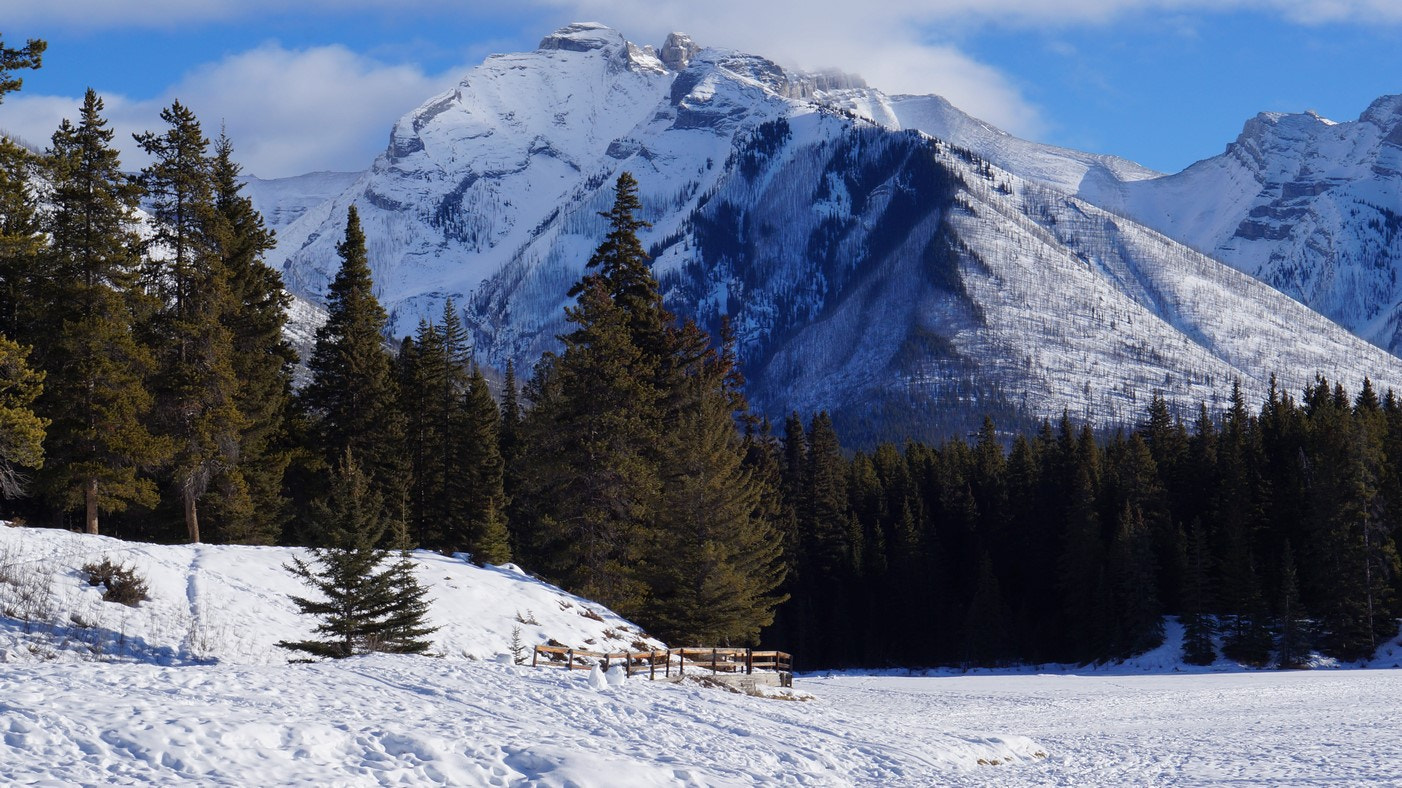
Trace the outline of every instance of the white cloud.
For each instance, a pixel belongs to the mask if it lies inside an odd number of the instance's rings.
[[[466,67],[456,67],[440,75],[425,74],[413,66],[382,64],[338,46],[293,50],[269,44],[193,69],[156,99],[135,101],[119,95],[104,95],[106,116],[117,133],[115,143],[123,153],[123,165],[133,169],[144,162],[131,137],[132,132],[161,129],[160,110],[178,98],[198,115],[208,137],[214,137],[224,123],[245,172],[268,178],[329,169],[367,168],[387,141],[390,128],[401,115],[453,84]],[[76,118],[80,98],[20,94],[10,97],[0,109],[0,127],[43,148],[62,117]]]

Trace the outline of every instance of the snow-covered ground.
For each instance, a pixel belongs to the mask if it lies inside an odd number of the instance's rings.
[[[48,530],[0,527],[0,784],[401,785],[695,786],[756,785],[929,785],[1402,784],[1402,671],[1383,668],[1402,662],[1402,643],[1390,642],[1369,669],[1244,673],[1226,664],[1186,671],[1176,658],[1177,627],[1164,646],[1129,663],[1088,671],[800,676],[790,699],[754,697],[709,687],[510,664],[513,631],[528,645],[553,638],[571,645],[620,650],[643,636],[616,615],[508,567],[478,568],[461,559],[418,552],[419,578],[432,588],[436,658],[381,655],[310,664],[290,663],[276,640],[309,636],[311,621],[295,614],[286,594],[303,591],[282,567],[292,554],[288,548],[147,545]],[[131,565],[147,578],[153,598],[133,609],[106,602],[80,576],[78,566],[105,557]]]

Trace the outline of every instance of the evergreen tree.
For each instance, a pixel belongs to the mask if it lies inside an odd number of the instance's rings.
[[[673,401],[685,403],[673,427],[663,436],[660,497],[645,571],[651,595],[648,619],[650,629],[675,643],[757,643],[760,631],[774,621],[774,609],[784,598],[778,591],[783,581],[782,542],[772,519],[774,508],[767,503],[776,493],[747,461],[747,446],[735,427],[735,413],[746,408],[734,370],[733,346],[728,337],[722,353],[708,352],[691,367]]]
[[[26,363],[27,349],[0,335],[0,499],[17,498],[25,493],[27,477],[23,469],[40,469],[44,464],[43,442],[48,422],[34,413],[33,406],[43,388],[44,373],[31,370]]]
[[[965,665],[996,666],[1004,661],[1007,647],[1006,618],[998,581],[989,557],[986,553],[980,558],[977,579],[965,621]]]
[[[1308,620],[1300,600],[1296,569],[1290,545],[1287,541],[1282,555],[1281,582],[1281,597],[1279,607],[1279,635],[1277,641],[1277,665],[1283,669],[1304,667],[1309,654]]]
[[[1213,642],[1214,626],[1209,611],[1211,605],[1208,573],[1209,549],[1205,529],[1195,520],[1189,540],[1188,559],[1184,585],[1181,619],[1184,629],[1183,657],[1185,662],[1196,665],[1210,665],[1217,659]]]
[[[310,380],[300,395],[312,423],[317,452],[329,466],[349,449],[361,464],[373,491],[392,507],[398,505],[407,489],[408,471],[404,451],[404,421],[397,404],[397,383],[384,337],[388,316],[374,295],[364,236],[355,206],[350,206],[345,238],[337,247],[342,263],[327,293],[328,320],[317,330],[313,352],[308,364]]]
[[[94,91],[88,89],[77,127],[65,120],[54,136],[48,160],[52,208],[45,225],[49,238],[50,287],[40,296],[46,308],[62,315],[42,353],[48,378],[41,404],[42,415],[51,418],[43,485],[60,507],[83,507],[87,533],[98,533],[98,513],[120,511],[132,504],[150,507],[158,502],[155,484],[139,472],[159,465],[172,450],[169,442],[153,436],[145,424],[154,402],[143,381],[156,368],[151,354],[134,339],[133,328],[137,312],[144,311],[136,284],[139,242],[133,231],[138,191],[122,172],[116,151],[110,147],[113,134],[101,116],[103,104]]]
[[[225,315],[232,311],[227,272],[217,248],[216,211],[212,161],[206,154],[209,144],[192,112],[177,101],[160,114],[169,127],[162,135],[150,131],[135,138],[152,160],[139,176],[156,230],[147,244],[151,285],[161,305],[151,319],[149,328],[159,366],[155,388],[157,422],[176,448],[170,466],[171,481],[181,500],[187,536],[192,543],[201,541],[198,503],[216,477],[224,480],[224,510],[247,521],[254,515],[238,463],[239,442],[246,423],[237,403],[238,378],[233,361],[233,340]]]
[[[278,271],[263,262],[263,255],[273,247],[275,238],[242,190],[239,165],[234,162],[232,143],[222,134],[215,143],[212,169],[214,208],[212,239],[227,281],[229,301],[220,318],[231,339],[231,364],[236,384],[233,401],[241,417],[236,467],[215,477],[214,512],[221,540],[243,543],[272,543],[278,540],[289,515],[288,502],[283,493],[283,479],[294,455],[288,432],[292,406],[292,381],[297,355],[284,333],[290,300]]]
[[[499,445],[500,413],[480,369],[475,369],[463,397],[463,424],[458,436],[457,456],[461,470],[457,476],[468,483],[464,494],[464,506],[468,522],[465,547],[480,564],[502,564],[511,560],[510,540],[506,517],[509,503],[504,490],[504,464]]]
[[[1155,579],[1152,536],[1138,507],[1127,503],[1120,517],[1119,526],[1111,549],[1110,572],[1112,615],[1109,657],[1125,659],[1157,647],[1163,641],[1163,624]]]
[[[315,630],[322,639],[278,642],[281,647],[330,658],[340,658],[372,652],[423,653],[432,645],[425,639],[437,629],[424,623],[428,608],[426,592],[413,575],[411,560],[403,549],[403,527],[392,520],[366,474],[361,472],[348,449],[333,477],[329,495],[313,506],[312,521],[324,546],[313,548],[311,561],[296,556],[287,569],[315,589],[320,598],[291,597],[301,612],[322,618]],[[378,544],[396,529],[402,549],[396,560]]]
[[[595,599],[628,616],[640,611],[647,592],[637,572],[660,483],[656,452],[659,441],[660,418],[653,365],[633,341],[624,312],[615,305],[601,276],[589,273],[567,318],[577,328],[562,337],[564,352],[557,358],[549,358],[538,368],[532,396],[534,405],[523,426],[527,436],[521,497],[532,499],[534,510],[523,514],[530,521],[521,523],[533,554],[532,561],[546,576],[577,593]]]
[[[39,222],[36,197],[32,185],[40,163],[34,154],[5,138],[0,136],[0,334],[25,345],[44,339],[46,316],[40,308],[45,273],[43,263],[44,240]]]
[[[22,69],[37,69],[41,66],[43,54],[47,46],[46,42],[36,39],[29,39],[23,48],[9,48],[4,45],[4,41],[0,38],[0,102],[7,93],[18,91],[22,86],[22,79],[12,72]]]

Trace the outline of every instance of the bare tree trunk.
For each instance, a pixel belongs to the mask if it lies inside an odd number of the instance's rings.
[[[90,476],[85,485],[85,532],[96,536],[99,532],[98,511],[98,479]]]
[[[200,536],[198,518],[196,503],[196,497],[192,490],[187,490],[184,494],[184,510],[188,536],[191,543],[200,543]]]

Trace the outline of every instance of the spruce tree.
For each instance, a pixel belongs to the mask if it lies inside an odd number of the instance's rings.
[[[43,485],[58,506],[83,508],[86,532],[98,533],[100,512],[118,512],[133,504],[150,507],[157,503],[156,485],[140,471],[156,467],[171,453],[172,444],[151,434],[146,422],[154,402],[143,381],[157,366],[149,351],[137,342],[132,329],[138,312],[148,309],[136,285],[139,241],[134,232],[138,190],[123,173],[96,93],[89,89],[76,126],[65,120],[53,137],[53,148],[47,159],[53,204],[44,226],[49,236],[50,287],[40,296],[46,308],[61,316],[42,352],[48,376],[40,411],[51,420]]]
[[[403,523],[395,523],[368,478],[358,467],[348,449],[332,478],[329,494],[313,506],[312,521],[323,547],[312,548],[310,561],[295,556],[287,569],[317,591],[318,598],[292,596],[300,611],[322,619],[315,629],[322,639],[278,642],[281,647],[330,658],[342,658],[371,652],[424,653],[432,645],[426,638],[437,629],[424,623],[428,608],[425,592],[412,573],[412,562],[403,548]],[[401,550],[396,559],[378,545],[397,531]]]
[[[504,564],[512,558],[507,520],[508,502],[504,488],[504,464],[499,445],[500,413],[481,370],[474,369],[462,402],[463,415],[461,428],[458,434],[458,477],[468,483],[463,498],[468,524],[465,548],[479,564]]]
[[[567,310],[567,319],[577,327],[563,338],[564,353],[538,367],[531,411],[525,423],[527,452],[523,457],[522,497],[534,499],[528,521],[522,524],[534,554],[533,562],[545,575],[573,591],[604,603],[627,616],[640,612],[647,591],[637,572],[652,508],[660,487],[656,454],[660,418],[652,365],[633,341],[626,314],[613,302],[603,278],[589,273],[578,291],[578,305]]]
[[[1127,504],[1121,515],[1110,558],[1110,583],[1112,614],[1109,657],[1125,659],[1156,647],[1163,641],[1163,624],[1155,579],[1153,540],[1140,509],[1135,504]]]
[[[1287,541],[1282,554],[1280,601],[1278,607],[1277,665],[1283,669],[1304,667],[1309,656],[1310,644],[1308,619],[1300,600],[1296,568],[1291,547]]]
[[[364,236],[355,206],[349,208],[345,238],[337,247],[342,263],[327,294],[328,320],[317,330],[314,349],[307,366],[311,377],[300,397],[310,420],[316,449],[329,467],[350,449],[370,480],[371,489],[392,507],[399,506],[408,484],[408,470],[404,452],[404,421],[397,404],[397,382],[393,373],[393,363],[383,335],[389,318],[374,295]]]
[[[22,78],[17,76],[12,72],[22,69],[37,69],[41,66],[43,54],[47,46],[46,42],[36,39],[29,39],[23,48],[9,48],[4,45],[4,41],[0,38],[0,102],[7,93],[18,91],[22,86]]]
[[[969,666],[996,666],[1003,662],[1007,654],[1008,640],[1005,622],[1007,618],[998,582],[989,554],[985,553],[980,557],[977,578],[964,622],[965,640],[965,664]]]
[[[43,252],[45,243],[39,222],[37,200],[33,187],[40,163],[38,157],[6,138],[0,136],[0,334],[23,344],[33,344],[44,338],[48,316],[43,313],[41,297],[44,280]]]
[[[27,362],[28,349],[0,335],[0,499],[15,498],[25,494],[28,479],[24,469],[37,470],[44,464],[43,442],[48,421],[35,414],[33,406],[43,388],[44,373],[29,369]]]
[[[288,433],[292,404],[292,381],[297,355],[284,333],[289,302],[280,273],[265,263],[262,256],[274,246],[274,236],[243,191],[239,165],[233,161],[233,145],[223,133],[215,142],[212,169],[214,207],[212,239],[224,271],[230,301],[220,317],[230,336],[235,382],[234,403],[242,418],[236,467],[215,478],[213,502],[222,540],[244,543],[274,543],[290,514],[283,490],[284,476],[294,454]],[[241,482],[247,493],[240,495],[236,488]],[[236,507],[240,499],[248,503],[243,510]]]
[[[1211,605],[1208,566],[1210,555],[1206,532],[1200,522],[1195,521],[1188,539],[1189,546],[1180,619],[1184,629],[1183,658],[1186,663],[1196,665],[1210,665],[1217,659],[1213,639],[1215,628],[1213,620],[1209,613]]]
[[[216,478],[224,480],[224,509],[234,516],[249,520],[253,515],[238,463],[239,445],[246,421],[237,404],[238,377],[233,361],[233,339],[225,316],[233,311],[226,268],[217,248],[216,211],[212,161],[206,154],[209,145],[194,114],[177,101],[160,113],[168,128],[162,133],[147,132],[135,138],[152,160],[139,176],[156,230],[148,242],[149,280],[161,304],[148,325],[159,368],[154,389],[158,425],[175,447],[170,468],[171,482],[181,502],[187,537],[192,543],[201,541],[199,502]]]
[[[785,598],[777,591],[783,582],[782,542],[766,503],[776,492],[746,463],[747,448],[735,425],[735,414],[746,407],[731,375],[734,363],[728,342],[724,353],[706,352],[689,371],[674,399],[687,404],[663,438],[662,482],[645,574],[652,595],[646,620],[650,630],[674,643],[756,644],[761,630],[773,623],[775,607]]]

